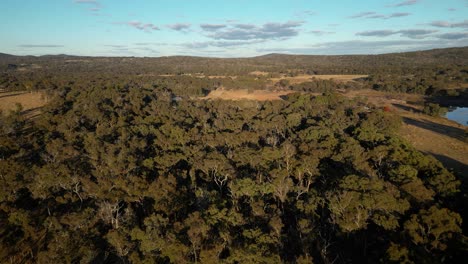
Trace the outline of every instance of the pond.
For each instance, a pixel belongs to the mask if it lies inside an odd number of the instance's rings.
[[[463,125],[467,126],[468,124],[468,107],[457,107],[453,108],[449,108],[449,112],[446,114],[446,118],[447,118]]]

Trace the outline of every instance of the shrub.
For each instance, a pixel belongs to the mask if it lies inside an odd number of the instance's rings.
[[[440,116],[445,114],[448,110],[448,109],[439,105],[435,103],[428,103],[424,105],[423,113],[424,113],[431,116]]]

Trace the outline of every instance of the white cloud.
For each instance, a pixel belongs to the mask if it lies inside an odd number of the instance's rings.
[[[468,28],[468,20],[464,20],[463,22],[453,23],[451,23],[447,21],[434,21],[430,23],[430,25],[435,27],[452,28]]]
[[[299,28],[305,23],[301,21],[289,21],[285,23],[266,23],[260,26],[255,25],[251,24],[237,24],[225,29],[216,32],[207,36],[214,39],[231,40],[257,40],[261,39],[263,40],[268,39],[275,40],[282,39],[286,39],[299,35]]]
[[[178,23],[174,24],[170,24],[165,26],[173,30],[178,31],[184,31],[188,30],[191,26],[191,24],[185,23]]]
[[[390,5],[387,5],[387,7],[400,7],[413,5],[418,3],[420,1],[418,0],[408,0],[394,4]]]
[[[149,32],[160,30],[160,28],[152,23],[145,23],[138,21],[131,21],[127,22],[117,22],[113,24],[124,24],[142,31]]]
[[[74,0],[74,3],[79,4],[87,4],[91,5],[100,6],[100,3],[98,1],[94,0]]]

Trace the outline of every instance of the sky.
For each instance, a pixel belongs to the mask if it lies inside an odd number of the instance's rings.
[[[221,57],[250,57],[273,53],[327,55],[356,54],[376,54],[431,49],[436,48],[468,46],[468,0],[332,0],[326,1],[310,0],[148,0],[0,0],[0,52],[17,55],[37,55],[60,54],[91,56],[121,56],[154,57],[178,55]]]

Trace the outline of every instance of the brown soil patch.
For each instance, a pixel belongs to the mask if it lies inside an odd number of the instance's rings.
[[[265,76],[269,75],[269,72],[257,71],[252,71],[254,72],[250,72],[249,75],[260,76]]]
[[[295,92],[290,90],[286,91],[280,91],[258,90],[250,91],[246,89],[238,90],[230,90],[218,89],[213,91],[212,91],[205,97],[201,97],[200,99],[210,99],[233,100],[250,100],[263,101],[282,100],[281,96],[283,96]]]
[[[352,81],[357,79],[364,78],[368,77],[368,75],[311,75],[312,78],[327,80],[334,80],[344,82]]]
[[[185,73],[187,74],[183,74],[180,76],[187,76],[195,78],[202,78],[217,79],[221,79],[228,78],[235,79],[238,77],[236,76],[215,75],[207,75],[196,73],[197,74]],[[156,76],[163,77],[170,77],[179,76],[179,75],[173,74],[161,74]],[[156,75],[150,74],[141,74],[138,76],[154,76]]]
[[[163,77],[168,77],[177,76],[174,74],[161,74],[156,76]],[[142,76],[146,76],[144,75],[149,76],[155,76],[152,74],[139,74]]]
[[[27,117],[31,117],[35,116],[40,113],[40,108],[46,104],[46,99],[43,93],[39,92],[32,92],[34,93],[26,92],[0,92],[0,109],[5,113],[11,110],[16,110],[16,104],[19,103],[23,106],[23,112]]]
[[[468,83],[451,83],[444,87],[444,88],[449,89],[458,89],[463,88],[461,89],[468,88]]]
[[[235,79],[238,77],[236,76],[206,76],[210,79],[221,79],[228,78]],[[199,78],[204,78],[202,77],[201,77]]]
[[[346,82],[353,81],[360,78],[364,78],[368,76],[369,75],[311,75],[303,74],[305,75],[300,75],[292,77],[288,77],[284,76],[279,78],[271,78],[270,80],[275,83],[280,81],[281,80],[287,80],[292,84],[298,84],[311,81],[315,78],[315,79],[324,80],[332,80],[340,82]]]

